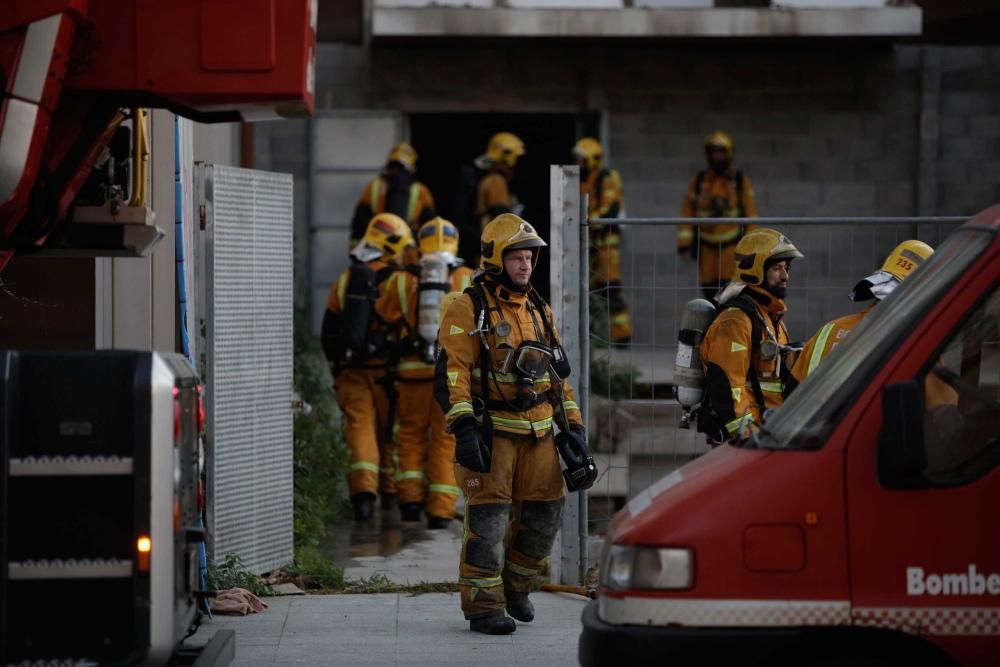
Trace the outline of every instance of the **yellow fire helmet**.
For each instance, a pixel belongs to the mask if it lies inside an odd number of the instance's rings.
[[[508,250],[531,249],[544,247],[548,244],[541,238],[531,224],[514,214],[510,213],[503,213],[496,217],[484,227],[481,237],[481,267],[483,271],[496,275],[503,274],[503,254]]]
[[[383,256],[392,262],[397,264],[401,262],[406,248],[415,246],[410,226],[400,217],[391,213],[380,213],[372,218],[361,240],[351,252],[351,256],[360,261],[370,261]]]
[[[776,261],[803,258],[803,254],[797,249],[787,237],[775,230],[767,228],[758,228],[749,232],[738,242],[735,252],[736,266],[732,280],[754,285],[762,285],[765,281],[765,264],[772,260]]]
[[[514,134],[507,132],[501,132],[494,135],[489,141],[485,155],[486,159],[494,163],[502,163],[512,167],[516,164],[518,157],[525,155],[525,149],[523,141]]]
[[[398,144],[392,148],[387,157],[386,164],[396,162],[402,165],[407,172],[412,173],[415,171],[417,159],[418,155],[414,148],[408,143],[403,142]]]
[[[732,139],[725,133],[721,131],[715,131],[706,137],[705,140],[704,145],[706,149],[716,147],[725,149],[728,158],[732,159],[734,150]]]
[[[572,150],[573,156],[579,161],[584,161],[587,169],[593,171],[599,169],[603,164],[603,148],[599,141],[591,137],[584,137],[577,141]]]
[[[427,221],[419,228],[417,235],[420,252],[426,254],[438,252],[447,254],[453,257],[457,255],[459,244],[459,233],[456,225],[439,216]]]
[[[930,257],[934,251],[932,247],[925,243],[917,240],[906,240],[897,245],[888,256],[879,270],[859,282],[853,289],[850,295],[851,300],[856,302],[874,299],[882,300],[887,296],[907,277],[920,265]]]

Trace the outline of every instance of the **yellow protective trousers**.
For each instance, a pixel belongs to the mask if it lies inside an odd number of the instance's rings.
[[[456,476],[467,500],[464,525],[459,584],[462,610],[467,619],[505,609],[505,592],[529,592],[532,581],[545,565],[561,522],[564,488],[557,452],[551,433],[537,440],[511,438],[500,432],[494,432],[492,447],[492,465],[489,473],[476,473],[459,465],[455,466]]]
[[[605,289],[609,308],[609,336],[611,342],[624,343],[631,341],[632,327],[628,306],[623,296],[623,290],[621,285],[620,250],[620,237],[616,226],[609,226],[592,227],[590,231],[590,242],[591,246],[590,257],[590,289],[593,291]],[[600,336],[606,332],[597,332]]]
[[[454,436],[446,432],[445,415],[438,403],[434,400],[432,379],[422,380],[399,381],[397,385],[398,399],[398,467],[396,483],[400,504],[418,502],[424,503],[426,514],[431,517],[454,518],[458,492],[454,472],[455,441]]]
[[[347,445],[351,453],[351,463],[347,477],[350,496],[360,493],[395,493],[393,445],[387,426],[390,417],[389,400],[381,381],[387,371],[383,369],[347,368],[338,373],[335,379],[336,398],[344,419],[343,426]]]

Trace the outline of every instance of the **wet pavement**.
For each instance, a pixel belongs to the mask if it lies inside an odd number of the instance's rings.
[[[453,520],[447,529],[427,530],[425,518],[418,522],[401,522],[398,509],[377,511],[372,520],[365,522],[347,521],[329,526],[327,536],[321,545],[322,552],[333,562],[344,568],[345,576],[351,579],[369,578],[375,575],[383,575],[394,583],[404,584],[453,582],[457,579],[462,530],[461,519]]]

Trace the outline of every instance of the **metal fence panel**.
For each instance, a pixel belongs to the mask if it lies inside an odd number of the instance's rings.
[[[589,519],[579,535],[568,535],[564,524],[563,539],[594,545],[587,537],[604,533],[614,513],[629,499],[663,477],[709,449],[702,434],[678,428],[682,410],[673,398],[673,368],[682,307],[691,299],[705,296],[698,282],[697,261],[677,254],[677,227],[682,224],[718,224],[721,220],[673,218],[629,218],[613,220],[586,220],[586,214],[558,216],[553,212],[553,236],[580,235],[580,226],[617,224],[621,237],[621,287],[631,315],[633,330],[631,344],[616,346],[610,336],[609,285],[581,280],[579,289],[590,297],[573,300],[581,306],[580,320],[589,317],[589,326],[581,331],[581,357],[590,363],[577,383],[589,387],[588,434],[602,475],[588,493],[587,510]],[[962,222],[963,218],[762,218],[724,221],[771,227],[783,231],[806,256],[793,264],[786,303],[789,309],[785,319],[792,341],[809,339],[828,320],[862,309],[847,298],[854,284],[878,269],[891,249],[900,241],[914,237],[936,246]],[[581,258],[589,255],[588,233],[580,236]],[[563,278],[562,290],[576,290],[576,283]]]
[[[292,422],[293,360],[293,188],[291,175],[207,164],[202,168],[201,179],[205,220],[204,281],[206,311],[204,328],[209,496],[209,528],[213,558],[218,558],[237,553],[252,572],[266,572],[293,558],[293,445]]]

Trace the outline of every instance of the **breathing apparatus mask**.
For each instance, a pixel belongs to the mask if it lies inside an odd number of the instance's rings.
[[[500,348],[507,347],[507,353],[500,370],[505,373],[513,372],[516,377],[517,390],[515,399],[510,402],[515,409],[519,411],[530,409],[540,402],[539,396],[534,390],[535,383],[543,378],[553,364],[553,356],[552,349],[538,341],[524,341],[515,350],[505,343],[501,344]]]

